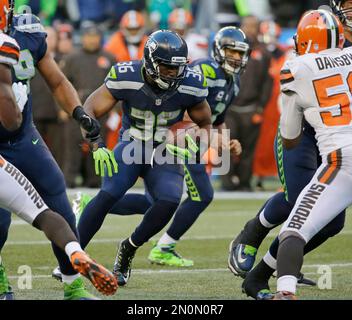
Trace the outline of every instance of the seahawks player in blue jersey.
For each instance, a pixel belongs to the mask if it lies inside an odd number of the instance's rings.
[[[207,99],[211,109],[213,127],[221,132],[225,127],[224,121],[226,112],[232,101],[239,91],[239,75],[246,66],[249,54],[249,46],[245,35],[241,30],[234,27],[225,27],[216,33],[213,43],[212,58],[199,59],[193,62],[190,67],[203,74],[207,81],[209,93]],[[188,164],[184,167],[188,191],[188,198],[180,205],[170,226],[150,253],[148,258],[151,262],[166,265],[180,267],[188,267],[193,265],[193,261],[182,257],[175,251],[175,244],[189,229],[200,215],[212,201],[214,192],[204,164]],[[109,213],[120,215],[143,214],[147,211],[153,201],[151,195],[127,194],[110,209]],[[240,150],[240,145],[238,141],[233,139],[230,143],[230,151],[238,154]],[[90,200],[87,195],[80,195],[78,206],[84,207]]]
[[[84,248],[100,228],[106,216],[115,203],[123,197],[127,190],[131,188],[139,177],[143,177],[146,187],[154,201],[143,217],[142,221],[129,238],[120,243],[114,268],[114,272],[120,285],[125,285],[130,277],[132,260],[135,254],[136,250],[162,229],[169,221],[178,207],[182,194],[184,172],[181,164],[165,163],[154,161],[152,156],[154,151],[165,139],[165,134],[170,126],[182,120],[186,110],[189,116],[199,127],[207,132],[207,138],[203,141],[208,144],[212,125],[210,108],[206,100],[208,93],[205,80],[202,74],[190,69],[187,65],[188,50],[185,41],[177,34],[168,30],[160,30],[150,35],[145,46],[143,60],[124,63],[119,63],[112,68],[104,84],[99,88],[87,99],[84,108],[90,116],[101,116],[113,108],[117,101],[123,101],[123,116],[120,142],[116,146],[114,150],[115,157],[119,167],[118,173],[112,177],[105,177],[100,191],[85,208],[80,218],[78,226],[81,244]]]
[[[29,83],[35,74],[35,67],[39,70],[57,100],[64,110],[75,118],[86,132],[86,137],[95,142],[100,142],[99,130],[100,131],[99,123],[84,112],[77,94],[74,88],[62,73],[53,59],[47,51],[46,36],[39,19],[31,14],[20,14],[13,17],[14,1],[9,1],[8,24],[8,34],[16,40],[21,49],[19,62],[13,69],[13,81],[25,83],[29,87]],[[24,107],[22,114],[23,121],[19,129],[10,132],[0,125],[0,153],[20,170],[32,183],[50,209],[58,213],[65,218],[77,236],[75,218],[66,194],[64,177],[58,166],[35,127],[32,118],[32,100],[28,91],[28,101]],[[73,268],[65,252],[53,244],[53,250],[58,260],[63,275],[64,285],[64,299],[87,299],[94,298],[84,287],[83,281]],[[1,208],[0,217],[0,250],[2,249],[6,241],[11,219],[11,214]],[[3,266],[0,264],[0,282],[1,294],[7,299],[12,299],[13,295]],[[94,157],[105,160],[111,166],[110,153],[100,143],[101,148],[95,152]]]
[[[275,144],[276,156],[279,175],[285,191],[277,194],[266,202],[254,219],[248,221],[241,233],[231,242],[228,264],[230,269],[235,275],[239,275],[245,278],[242,286],[247,295],[257,299],[271,299],[272,295],[269,289],[268,281],[276,268],[276,259],[279,242],[278,237],[274,241],[269,250],[256,267],[252,270],[258,248],[270,230],[284,222],[288,217],[299,194],[312,178],[321,162],[321,158],[316,145],[315,132],[311,126],[305,122],[301,141],[296,149],[286,151],[282,146],[281,138],[278,132]],[[303,250],[305,254],[315,249],[327,240],[340,232],[344,226],[345,216],[345,211],[343,211],[308,242]],[[345,47],[350,45],[352,38],[352,0],[331,0],[329,5],[344,25],[346,38]],[[302,274],[298,282],[303,284],[314,285],[312,281],[304,278]],[[289,81],[284,76],[281,82]]]

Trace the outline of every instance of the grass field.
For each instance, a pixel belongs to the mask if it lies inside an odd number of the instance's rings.
[[[148,253],[151,248],[151,243],[147,243],[137,252],[133,265],[132,276],[127,286],[119,289],[116,295],[110,299],[168,299],[172,300],[181,299],[248,299],[241,291],[241,279],[235,277],[228,271],[227,266],[228,245],[231,240],[240,230],[246,221],[254,215],[264,200],[215,200],[178,245],[178,250],[183,256],[194,259],[195,263],[194,268],[180,269],[151,265],[147,260]],[[62,284],[51,278],[51,271],[57,265],[50,246],[41,233],[35,230],[15,217],[10,232],[8,242],[2,254],[3,260],[7,268],[17,299],[63,299]],[[304,264],[303,272],[311,278],[317,280],[322,275],[317,273],[319,265],[329,265],[332,270],[332,288],[328,290],[304,287],[299,289],[299,299],[352,299],[352,224],[348,217],[345,228],[341,234],[330,240],[316,251],[307,255]],[[140,220],[140,216],[121,217],[117,216],[109,216],[101,229],[87,249],[88,253],[111,270],[115,256],[117,241],[129,235]],[[19,289],[18,284],[21,280],[21,275],[17,272],[20,265],[27,265],[31,267],[33,279],[32,284],[32,289]],[[264,254],[275,234],[271,233],[259,252],[260,257]],[[94,288],[86,281],[91,291],[95,292]],[[270,283],[275,289],[275,281]]]

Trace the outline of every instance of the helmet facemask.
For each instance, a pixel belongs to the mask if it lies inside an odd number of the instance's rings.
[[[152,68],[146,68],[147,72],[159,87],[163,90],[176,89],[180,81],[184,78],[185,74],[186,64],[187,66],[188,60],[184,57],[172,57],[172,61],[166,61],[162,59],[154,59],[151,53],[149,57],[152,63]],[[164,67],[174,68],[177,70],[175,76],[163,75],[160,69]]]
[[[330,3],[331,7],[332,7],[334,12],[338,17],[343,25],[347,27],[351,30],[352,30],[352,6],[348,8],[343,9],[343,3],[346,1],[341,1],[331,0]]]
[[[231,45],[220,47],[219,44],[217,49],[216,47],[216,51],[218,52],[217,56],[221,66],[228,75],[240,74],[243,71],[247,64],[249,57],[250,50],[248,44],[239,42],[234,46],[229,46]],[[230,49],[243,53],[241,58],[240,60],[231,58],[226,56],[226,49]]]

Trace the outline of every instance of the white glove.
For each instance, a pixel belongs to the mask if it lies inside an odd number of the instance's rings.
[[[21,112],[22,112],[28,100],[27,89],[27,85],[24,84],[20,82],[14,82],[12,86],[12,89],[14,93],[16,100],[16,102]]]

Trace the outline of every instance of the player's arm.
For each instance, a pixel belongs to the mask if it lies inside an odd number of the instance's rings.
[[[242,147],[240,143],[237,139],[231,139],[229,142],[229,143],[228,147],[231,153],[237,156],[241,154],[242,152]],[[227,129],[226,123],[224,122],[221,123],[216,125],[214,124],[213,123],[213,128],[218,131],[221,136],[222,136],[225,134],[225,130]]]
[[[105,84],[103,84],[88,97],[83,107],[86,113],[90,116],[94,118],[98,118],[106,114],[112,110],[118,101],[115,99],[107,88]]]
[[[211,110],[209,105],[205,98],[204,100],[190,108],[187,109],[187,111],[188,115],[193,122],[197,124],[199,128],[206,132],[207,136],[206,138],[205,135],[201,136],[201,141],[209,143],[210,141],[210,137],[212,126],[211,114]]]
[[[280,118],[280,135],[281,135],[284,148],[289,150],[297,146],[301,138],[302,130],[303,112],[301,107],[297,103],[297,94],[292,91],[283,91],[281,96],[282,102],[282,112]]]
[[[1,103],[0,108],[0,120],[5,129],[9,131],[13,131],[17,130],[20,126],[22,122],[22,114],[19,108],[16,103],[16,99],[12,90],[12,78],[10,66],[0,63],[0,99]]]
[[[100,123],[86,114],[81,106],[82,104],[76,90],[60,69],[48,51],[44,56],[38,63],[37,67],[52,92],[60,107],[77,120],[84,132],[85,138],[86,138],[93,142],[100,140]]]

